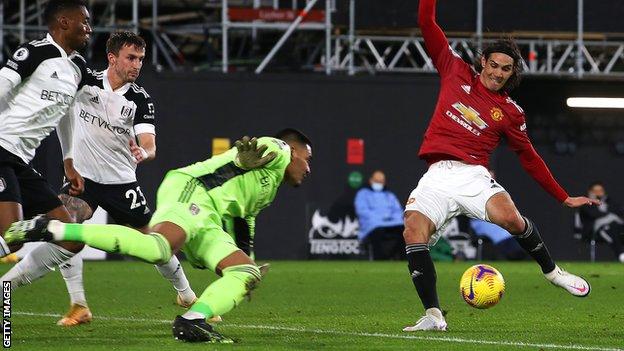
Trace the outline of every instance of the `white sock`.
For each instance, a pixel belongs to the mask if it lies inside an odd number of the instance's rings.
[[[624,253],[621,253],[619,256],[619,261],[623,263],[624,263]]]
[[[3,257],[9,255],[11,252],[3,237],[1,235],[0,238],[0,257]]]
[[[443,314],[440,309],[433,307],[434,308],[430,308],[425,311],[427,316],[428,315],[431,316],[439,320],[444,320],[444,318]]]
[[[14,252],[18,259],[21,260],[26,256],[25,252],[27,251],[25,250],[19,249],[21,250],[19,250],[15,252]]]
[[[206,317],[203,313],[192,311],[188,311],[182,315],[182,317],[189,320],[198,319],[206,319]]]
[[[46,243],[38,246],[27,255],[1,278],[2,281],[12,281],[11,287],[12,289],[29,284],[53,270],[55,267],[73,257],[75,254],[55,244],[50,243]]]
[[[183,269],[177,257],[173,255],[168,263],[160,265],[155,265],[161,275],[172,283],[175,289],[184,301],[189,302],[193,301],[196,297],[196,295],[192,289],[191,290],[190,284],[184,273]]]
[[[87,305],[84,286],[83,283],[83,261],[81,255],[77,254],[61,265],[59,267],[66,284],[67,290],[70,296],[70,300],[71,304],[78,304],[86,307]]]
[[[65,223],[62,222],[58,220],[52,220],[48,223],[47,230],[54,235],[53,236],[53,237],[55,241],[61,241],[64,239]]]

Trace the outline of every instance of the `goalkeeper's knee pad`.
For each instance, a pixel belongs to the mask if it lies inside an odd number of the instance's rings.
[[[245,285],[246,289],[248,292],[254,289],[259,282],[260,282],[262,277],[259,268],[254,264],[242,264],[228,267],[222,270],[223,277],[229,276],[234,277],[242,281]]]

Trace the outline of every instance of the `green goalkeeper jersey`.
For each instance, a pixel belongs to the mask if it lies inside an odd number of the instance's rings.
[[[265,154],[272,151],[277,154],[276,158],[261,168],[246,171],[235,166],[234,161],[238,149],[233,148],[224,153],[203,161],[176,170],[174,171],[189,175],[199,180],[207,190],[214,207],[222,218],[232,218],[237,217],[244,218],[248,223],[251,236],[255,234],[255,218],[260,211],[271,203],[275,197],[278,189],[283,180],[286,168],[290,162],[291,156],[290,147],[282,140],[269,137],[260,137],[258,141],[258,146],[265,145],[269,146]]]

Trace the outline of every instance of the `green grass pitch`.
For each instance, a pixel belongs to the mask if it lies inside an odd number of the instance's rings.
[[[588,298],[576,298],[548,283],[541,275],[537,265],[530,262],[515,263],[493,262],[505,278],[508,288],[500,304],[488,310],[473,309],[463,302],[458,291],[459,277],[471,263],[437,263],[438,289],[444,310],[448,310],[449,332],[403,333],[401,329],[419,318],[422,308],[411,282],[404,262],[273,262],[271,270],[251,299],[223,317],[225,321],[216,329],[238,341],[232,345],[186,344],[173,340],[170,328],[171,320],[183,310],[173,304],[175,295],[171,286],[148,263],[132,262],[85,262],[85,285],[95,320],[89,325],[66,329],[54,325],[69,303],[60,273],[55,272],[29,286],[14,291],[12,295],[12,349],[21,350],[354,350],[591,350],[601,351],[624,349],[624,265],[613,263],[562,263],[562,267],[586,277],[592,283],[592,292]],[[200,293],[216,277],[211,273],[184,266],[196,292]],[[7,271],[10,266],[2,265],[0,271]]]

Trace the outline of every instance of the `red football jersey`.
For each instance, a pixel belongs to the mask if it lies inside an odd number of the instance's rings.
[[[435,21],[435,0],[421,0],[419,6],[419,23],[425,42],[425,46],[441,78],[441,87],[437,103],[429,126],[426,132],[418,155],[429,163],[447,159],[460,160],[469,164],[482,165],[487,168],[490,156],[503,137],[507,138],[510,148],[517,153],[524,168],[546,190],[562,203],[568,196],[564,189],[557,183],[541,158],[534,149],[527,135],[524,111],[505,92],[493,92],[486,88],[479,79],[479,74],[450,48],[448,41],[444,34]]]

